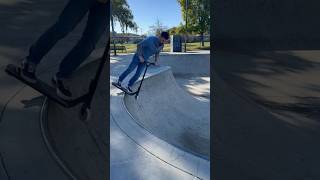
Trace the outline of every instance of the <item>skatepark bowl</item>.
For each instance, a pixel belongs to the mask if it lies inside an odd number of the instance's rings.
[[[160,66],[150,66],[148,70],[137,99],[133,96],[125,95],[117,88],[111,86],[111,115],[116,125],[136,143],[151,154],[164,161],[176,168],[199,179],[209,179],[210,145],[210,104],[209,100],[210,92],[210,56],[209,52],[195,52],[193,53],[163,53],[160,57]],[[125,55],[111,58],[111,77],[110,81],[114,81],[130,61],[133,55]],[[138,88],[140,81],[134,84],[134,89]],[[113,137],[111,132],[111,143]],[[126,80],[130,79],[131,74]],[[181,156],[179,161],[177,157]]]

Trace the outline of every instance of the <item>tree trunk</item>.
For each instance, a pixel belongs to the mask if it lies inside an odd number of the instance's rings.
[[[111,17],[111,21],[112,31],[112,35],[114,35],[114,22],[112,14]],[[115,57],[117,55],[116,52],[116,46],[114,37],[113,38],[114,53]]]
[[[201,36],[201,45],[203,48],[204,44],[204,33],[202,31]]]

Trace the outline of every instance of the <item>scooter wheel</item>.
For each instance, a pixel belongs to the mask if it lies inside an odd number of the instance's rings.
[[[84,121],[88,121],[91,117],[91,112],[90,108],[85,106],[86,105],[83,105],[80,110],[79,115],[80,120],[86,122]]]

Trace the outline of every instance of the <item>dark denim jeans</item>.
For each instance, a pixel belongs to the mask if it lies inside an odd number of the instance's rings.
[[[68,34],[76,27],[85,16],[89,12],[86,28],[85,29],[80,40],[78,42],[62,61],[59,68],[57,75],[58,78],[65,78],[71,75],[74,70],[88,57],[95,48],[95,46],[107,27],[108,23],[107,10],[107,4],[99,3],[95,0],[69,0],[69,1],[63,11],[56,23],[53,25],[43,34],[40,37],[31,47],[28,55],[26,60],[36,65],[39,64],[42,59],[58,41],[65,37]]]
[[[130,86],[130,87],[137,81],[141,74],[144,68],[146,68],[146,62],[142,63],[141,64],[139,58],[137,54],[136,53],[133,57],[131,62],[127,69],[120,75],[119,80],[119,81],[123,81],[137,66],[137,69],[134,75],[129,81],[128,86]]]

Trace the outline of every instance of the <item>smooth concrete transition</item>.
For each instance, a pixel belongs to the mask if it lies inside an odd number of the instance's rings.
[[[210,106],[208,101],[196,99],[190,96],[191,93],[194,97],[200,96],[209,99],[210,91],[209,87],[210,81],[201,80],[209,77],[210,67],[210,53],[206,52],[176,53],[163,53],[160,58],[160,64],[170,67],[170,69],[164,68],[158,70],[162,72],[146,79],[141,90],[140,98],[136,100],[131,96],[125,96],[125,100],[126,106],[135,119],[145,127],[157,136],[175,145],[186,149],[209,159],[210,154],[209,137],[210,136],[209,111]],[[184,86],[183,80],[186,80],[191,84]],[[199,88],[200,85],[206,86],[203,88]],[[197,87],[196,91],[191,87]],[[203,79],[194,80],[200,77]],[[138,87],[139,83],[134,86]],[[152,66],[149,71],[152,71]],[[176,81],[178,78],[178,84]]]
[[[164,53],[161,55],[160,64],[163,65],[170,66],[175,79],[179,86],[181,87],[189,93],[195,98],[209,101],[210,95],[210,51],[199,51],[201,52],[194,51],[196,52],[180,53]]]
[[[148,177],[147,172],[155,174],[154,178],[167,179],[210,179],[210,156],[209,152],[210,148],[209,137],[210,133],[209,110],[209,102],[206,98],[199,99],[186,88],[188,86],[178,85],[175,80],[174,73],[169,66],[164,65],[166,62],[173,63],[172,69],[177,69],[177,76],[182,77],[208,76],[208,72],[209,66],[205,66],[200,69],[195,68],[192,74],[192,58],[184,61],[178,58],[185,58],[190,55],[181,53],[180,55],[174,54],[166,54],[160,56],[161,67],[150,67],[141,89],[140,94],[136,101],[133,96],[126,96],[118,89],[111,86],[111,116],[114,126],[111,126],[111,177],[116,177],[120,170],[119,168],[127,169],[126,173],[133,174],[132,170],[127,166],[137,166],[136,169],[143,168],[139,164],[141,158],[137,149],[144,151],[148,158],[155,159],[159,163],[151,162],[147,165],[154,168],[145,170],[146,172],[140,173],[135,172],[133,179],[139,179]],[[131,59],[132,55],[115,57],[111,57],[111,75],[110,80],[114,81],[125,68]],[[131,146],[135,151],[129,150],[131,156],[140,158],[129,164],[119,166],[120,157],[112,154],[120,154],[118,145],[128,147],[131,140],[137,147]],[[200,64],[194,67],[201,67],[201,64],[205,64],[203,59],[194,59],[194,64]],[[125,134],[128,140],[119,139],[119,134]],[[170,170],[161,168],[163,166],[168,166]],[[210,56],[207,52],[201,56]],[[187,67],[185,72],[183,72],[183,67]],[[190,85],[192,81],[185,81]],[[134,85],[136,89],[139,82]],[[179,62],[179,64],[175,64],[174,61]],[[129,78],[123,83],[126,84]],[[207,92],[205,97],[209,97]],[[137,152],[135,155],[131,152]]]
[[[210,52],[208,51],[199,51],[201,52],[194,51],[196,52],[180,53],[163,53],[161,54],[159,62],[161,65],[170,66],[171,69],[174,75],[177,76],[181,75],[182,76],[210,76]]]
[[[140,92],[138,100],[136,100],[134,96],[130,96],[126,95],[124,100],[128,110],[135,120],[148,130],[157,136],[172,144],[203,156],[209,159],[210,155],[210,143],[209,102],[205,102],[194,98],[188,94],[176,83],[170,68],[163,68],[163,70],[159,73],[148,78],[143,83],[143,87]],[[135,84],[136,89],[139,84]]]

